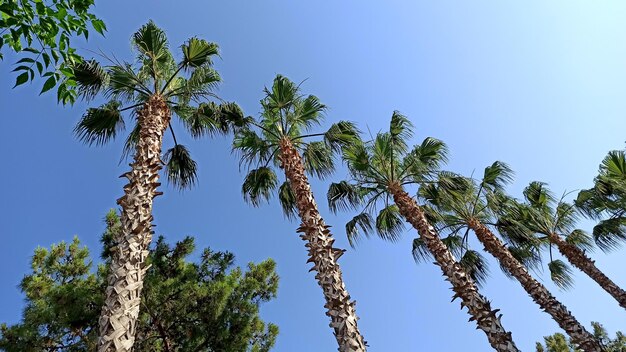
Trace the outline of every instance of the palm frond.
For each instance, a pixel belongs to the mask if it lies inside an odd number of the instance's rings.
[[[197,164],[192,158],[187,148],[184,145],[178,144],[167,151],[164,155],[164,159],[166,166],[165,171],[168,181],[181,190],[191,188],[197,181]]]
[[[362,203],[364,194],[362,190],[357,186],[346,181],[341,181],[337,183],[331,183],[328,190],[327,195],[328,204],[329,208],[333,213],[337,213],[338,210],[346,211],[351,209],[355,209]]]
[[[207,66],[203,66],[194,70],[188,80],[181,80],[177,86],[173,86],[168,90],[166,89],[164,93],[167,96],[178,97],[181,102],[186,104],[192,101],[201,100],[207,98],[213,97],[216,95],[212,92],[222,80],[218,72],[212,68]]]
[[[222,111],[221,107],[213,102],[200,104],[197,108],[183,105],[176,106],[173,110],[179,117],[193,138],[200,138],[207,135],[211,136],[217,134],[226,134],[229,130],[228,122],[223,117]]]
[[[335,168],[331,150],[321,141],[307,143],[302,153],[302,157],[305,170],[309,173],[321,179],[323,179],[329,176],[333,173]]]
[[[389,133],[391,137],[391,142],[394,146],[394,150],[399,153],[404,153],[407,149],[407,142],[413,135],[413,125],[409,119],[398,111],[394,111],[391,118],[390,124]]]
[[[569,289],[573,287],[574,281],[572,275],[572,270],[567,264],[562,261],[557,259],[558,260],[553,260],[548,263],[548,267],[550,272],[551,279],[558,287],[564,290]]]
[[[219,48],[217,44],[193,37],[180,47],[184,56],[180,66],[184,68],[197,68],[203,66],[207,66],[212,64],[212,56],[219,55]]]
[[[548,207],[550,203],[554,202],[554,197],[547,187],[547,183],[537,181],[533,181],[524,189],[523,194],[526,200],[534,207],[542,209]]]
[[[583,230],[579,229],[574,229],[565,239],[566,242],[575,246],[585,251],[593,251],[594,247],[593,240],[589,234]]]
[[[72,66],[73,78],[76,82],[78,92],[85,100],[91,100],[109,84],[109,80],[110,78],[108,73],[96,60],[85,60]]]
[[[262,102],[265,109],[270,111],[274,111],[280,109],[289,109],[298,97],[298,87],[286,77],[279,74],[274,79],[271,89],[265,88],[265,98]]]
[[[491,165],[485,168],[484,172],[483,181],[484,184],[489,185],[495,189],[501,190],[506,185],[512,182],[514,174],[511,168],[505,163],[497,161]]]
[[[120,110],[121,102],[113,100],[97,108],[89,108],[75,127],[74,132],[79,140],[89,145],[102,145],[115,138],[117,132],[124,128],[124,121]]]
[[[354,143],[358,140],[359,131],[355,124],[351,122],[347,121],[340,121],[330,126],[328,130],[324,135],[324,141],[328,147],[334,151],[339,152],[348,146]]]
[[[395,242],[399,240],[405,228],[397,205],[392,204],[381,209],[376,218],[376,229],[380,238],[393,242]]]
[[[323,115],[327,108],[324,104],[322,104],[316,96],[310,95],[303,99],[295,99],[293,102],[295,108],[293,113],[287,115],[287,123],[290,127],[288,133],[293,137],[297,137],[301,132],[310,130],[310,128],[320,125],[323,118]]]
[[[459,264],[464,270],[474,281],[478,287],[482,287],[485,283],[489,276],[489,270],[488,265],[484,257],[478,252],[474,250],[467,250],[463,255],[459,261]]]
[[[626,180],[626,156],[624,151],[620,150],[615,150],[609,152],[607,156],[603,160],[601,166],[601,172],[605,173],[608,177]]]
[[[112,66],[109,70],[110,80],[109,86],[107,88],[107,94],[115,98],[123,100],[128,102],[145,101],[151,93],[144,80],[137,75],[130,64],[125,63],[121,65]]]
[[[538,271],[542,263],[540,254],[538,248],[533,246],[508,246],[507,249],[515,259],[528,269],[535,271]],[[502,270],[508,278],[515,279],[511,274],[505,267],[501,266]]]
[[[242,193],[245,201],[255,206],[259,206],[262,200],[269,200],[272,192],[278,185],[278,180],[276,175],[272,169],[268,167],[261,167],[256,169],[250,170],[243,183],[242,188]]]
[[[289,219],[294,219],[297,215],[297,211],[296,200],[295,196],[292,191],[291,187],[288,181],[286,181],[279,187],[278,194],[278,198],[280,202],[284,215]]]
[[[349,242],[352,247],[356,246],[360,239],[361,233],[367,237],[369,237],[371,232],[373,229],[372,222],[374,221],[369,213],[363,212],[353,217],[345,226],[347,236]]]
[[[441,238],[441,240],[455,257],[457,258],[461,257],[466,250],[463,237],[457,234],[451,234]]]
[[[412,253],[414,260],[418,263],[423,262],[427,262],[433,259],[432,253],[428,249],[424,241],[420,238],[415,238],[412,243]]]
[[[352,144],[348,147],[343,149],[343,158],[347,164],[348,168],[355,174],[362,174],[366,173],[370,170],[371,164],[370,156],[366,146],[363,142],[359,140],[358,142]]]
[[[600,221],[593,229],[592,235],[595,242],[602,251],[607,252],[620,248],[626,240],[626,218],[622,217],[615,218],[611,218]]]
[[[242,129],[236,133],[233,142],[233,149],[239,153],[240,153],[242,164],[250,165],[257,161],[264,162],[270,158],[272,151],[271,145],[254,131],[249,129]]]
[[[156,25],[151,19],[147,24],[143,25],[132,37],[132,43],[136,50],[143,55],[147,56],[153,60],[157,60],[166,55],[169,51],[168,43],[166,35],[164,31],[158,27]]]

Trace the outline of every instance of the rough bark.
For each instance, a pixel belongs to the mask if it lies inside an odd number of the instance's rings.
[[[558,324],[570,337],[572,342],[577,343],[582,350],[590,352],[602,351],[602,348],[592,335],[577,320],[571,313],[566,306],[561,303],[550,293],[546,287],[532,277],[524,265],[521,264],[508,250],[498,237],[493,234],[489,228],[477,220],[473,219],[468,222],[469,227],[475,232],[478,239],[484,246],[486,251],[496,258],[499,262],[521,285],[533,300],[536,303],[555,320]]]
[[[326,315],[330,317],[333,330],[339,346],[338,351],[343,352],[357,352],[366,351],[366,344],[358,328],[357,323],[358,318],[355,311],[355,301],[351,301],[343,280],[341,270],[337,261],[345,251],[333,247],[334,239],[319,213],[311,188],[305,173],[301,156],[289,140],[285,139],[280,142],[281,164],[296,199],[296,203],[301,224],[297,231],[301,233],[300,237],[308,243],[304,246],[308,247],[309,261],[313,263],[312,271],[317,271],[316,278],[320,287],[322,288],[325,300]]]
[[[447,280],[452,284],[452,288],[455,293],[453,299],[461,298],[461,307],[466,306],[471,317],[470,321],[475,320],[479,329],[485,333],[491,346],[497,351],[520,352],[512,339],[511,333],[506,331],[500,321],[500,317],[495,315],[499,310],[492,310],[489,301],[479,293],[476,285],[457,262],[434,229],[428,222],[423,211],[416,201],[405,192],[399,184],[391,184],[388,188],[402,216],[413,226],[428,249],[435,259],[435,264],[439,266]]]
[[[162,167],[161,154],[162,138],[171,117],[169,109],[161,96],[155,95],[149,99],[138,113],[138,121],[140,128],[139,139],[130,172],[123,175],[129,182],[124,188],[124,194],[117,202],[121,208],[121,219],[122,229],[120,238],[115,239],[116,245],[112,251],[112,257],[105,302],[99,320],[98,352],[116,351],[120,352],[131,351],[134,343],[144,277],[147,269],[146,260],[152,236],[152,205],[154,197],[161,194],[155,190],[159,185],[159,171]]]
[[[622,308],[626,309],[626,291],[616,284],[595,266],[595,262],[590,258],[579,248],[565,241],[559,235],[552,233],[549,236],[549,241],[556,245],[560,253],[567,258],[570,263],[585,273],[596,282],[617,301]]]

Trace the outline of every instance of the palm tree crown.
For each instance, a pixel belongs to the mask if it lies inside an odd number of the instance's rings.
[[[335,169],[333,154],[352,141],[358,133],[352,122],[342,121],[333,124],[325,133],[309,133],[312,128],[318,126],[322,123],[326,106],[314,95],[302,96],[298,86],[284,76],[278,75],[274,80],[272,87],[265,89],[265,97],[261,101],[263,111],[258,121],[248,118],[245,122],[248,126],[235,134],[233,149],[241,154],[241,163],[253,168],[248,172],[242,187],[243,198],[254,206],[259,206],[262,200],[269,200],[274,190],[278,187],[278,179],[273,168],[281,165],[280,143],[288,142],[296,148],[302,155],[305,170],[311,175],[321,178],[329,176]],[[286,180],[279,187],[278,196],[286,216],[291,217],[296,213],[294,197]],[[322,137],[322,141],[307,141],[307,138]]]
[[[114,139],[125,127],[124,111],[136,112],[152,97],[160,97],[167,105],[170,111],[178,117],[194,138],[217,133],[226,133],[234,120],[242,121],[242,113],[236,104],[207,102],[211,98],[217,98],[213,91],[221,80],[219,74],[212,67],[212,60],[218,53],[218,46],[205,40],[193,37],[180,46],[182,57],[179,63],[175,61],[164,32],[151,21],[139,29],[131,38],[132,45],[136,55],[133,63],[107,58],[111,65],[103,66],[95,60],[84,61],[73,68],[79,94],[89,101],[101,94],[109,101],[97,108],[89,108],[75,127],[75,133],[80,140],[89,145],[102,145]],[[170,123],[170,127],[175,145],[165,153],[168,179],[181,188],[192,186],[196,180],[196,163],[192,160],[186,147],[177,142]],[[132,153],[139,138],[139,127],[135,114],[131,114],[134,118],[134,127],[127,137],[124,148],[124,156]]]

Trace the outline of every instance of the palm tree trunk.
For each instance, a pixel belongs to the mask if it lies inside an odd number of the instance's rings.
[[[593,336],[577,320],[566,307],[561,303],[549,292],[547,288],[532,277],[526,268],[509,252],[501,241],[483,224],[477,220],[473,219],[468,222],[469,227],[475,232],[478,239],[484,246],[486,251],[496,258],[499,262],[511,275],[517,279],[532,299],[536,303],[554,319],[563,330],[567,332],[573,342],[577,344],[585,351],[589,352],[602,351],[600,346]]]
[[[452,284],[455,294],[453,299],[460,297],[462,301],[461,305],[467,307],[472,320],[476,320],[479,329],[484,331],[491,346],[497,351],[520,352],[511,338],[511,333],[505,330],[496,314],[498,310],[492,310],[489,301],[479,293],[476,285],[457,262],[440,238],[435,230],[428,222],[423,211],[414,199],[405,192],[400,184],[395,183],[388,186],[388,190],[392,195],[395,203],[398,207],[401,215],[416,229],[420,237],[434,257],[437,264],[441,269],[446,279]]]
[[[116,245],[112,250],[112,257],[105,302],[99,320],[98,352],[123,351],[131,351],[134,343],[144,277],[147,270],[146,261],[152,236],[152,204],[154,197],[162,193],[155,191],[159,185],[159,171],[162,167],[161,154],[162,138],[171,117],[169,109],[161,96],[153,95],[138,113],[138,121],[140,128],[140,135],[130,172],[123,175],[129,182],[124,188],[124,195],[117,202],[121,208],[121,219],[122,229],[120,238],[115,239]]]
[[[558,248],[561,254],[567,258],[569,262],[582,271],[595,281],[618,302],[622,308],[626,309],[626,291],[621,288],[610,279],[601,271],[595,266],[595,261],[591,260],[581,249],[572,244],[568,243],[555,233],[552,233],[548,236],[551,243],[555,244]]]
[[[334,330],[334,334],[339,345],[338,352],[366,352],[366,344],[358,328],[357,323],[358,318],[355,311],[355,301],[351,301],[342,277],[342,273],[337,261],[344,251],[333,247],[334,239],[319,213],[311,188],[305,173],[301,156],[288,139],[283,139],[280,144],[281,164],[295,197],[301,224],[297,231],[302,233],[301,238],[307,242],[309,258],[308,262],[313,262],[312,270],[318,271],[315,277],[322,289],[326,302],[325,306],[327,310],[326,315],[332,319],[330,325]]]

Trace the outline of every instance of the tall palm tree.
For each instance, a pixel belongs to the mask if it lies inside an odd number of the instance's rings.
[[[522,222],[529,229],[537,234],[541,239],[548,243],[549,253],[552,261],[552,245],[556,246],[558,250],[568,261],[595,281],[619,303],[621,307],[626,308],[626,292],[596,267],[595,262],[586,254],[586,250],[593,250],[592,241],[585,232],[575,227],[579,214],[575,206],[561,199],[557,201],[547,187],[545,183],[534,181],[523,191],[527,203],[517,206],[509,213],[509,217]],[[560,265],[555,271],[569,270],[564,265]],[[567,281],[563,281],[563,285],[572,285]]]
[[[333,247],[334,240],[317,207],[306,173],[321,177],[328,176],[333,170],[333,153],[354,139],[357,132],[351,123],[343,121],[333,124],[326,133],[307,134],[311,128],[320,124],[326,107],[313,95],[304,96],[300,94],[299,87],[285,77],[278,75],[274,80],[271,89],[265,88],[265,97],[261,102],[263,110],[260,120],[247,120],[249,128],[237,133],[234,142],[234,149],[240,153],[244,164],[255,167],[247,174],[242,187],[244,199],[257,207],[262,200],[270,198],[272,193],[278,186],[278,179],[273,168],[276,166],[284,170],[286,180],[278,189],[279,199],[287,217],[299,215],[301,224],[297,231],[308,247],[309,261],[313,263],[313,270],[317,271],[316,278],[324,294],[327,310],[340,352],[366,351],[366,345],[357,325],[358,318],[342,277],[342,273],[337,261],[344,251]],[[308,137],[323,137],[323,141],[304,142]]]
[[[508,275],[516,279],[534,301],[556,321],[562,329],[566,331],[573,341],[586,351],[601,351],[601,347],[591,334],[577,320],[566,307],[553,296],[546,287],[532,277],[525,266],[511,253],[500,239],[492,231],[488,224],[494,227],[498,226],[496,215],[489,207],[494,205],[498,206],[499,193],[503,192],[503,186],[512,180],[512,172],[506,164],[500,162],[496,162],[486,168],[482,179],[478,184],[475,180],[456,176],[458,182],[439,182],[426,185],[420,189],[420,194],[431,204],[434,211],[431,217],[439,220],[435,226],[441,233],[447,232],[454,236],[464,232],[464,236],[458,240],[466,244],[470,230],[474,233],[487,252],[497,259],[500,265]]]
[[[492,347],[498,351],[518,351],[509,332],[505,330],[496,314],[497,310],[492,310],[489,301],[479,293],[477,286],[456,260],[429,222],[422,208],[405,190],[405,186],[422,184],[432,182],[440,165],[446,161],[447,148],[444,143],[433,138],[427,138],[410,151],[406,143],[412,135],[412,125],[409,120],[398,112],[393,112],[389,132],[380,133],[370,142],[356,142],[344,149],[343,155],[351,174],[352,182],[344,181],[332,184],[328,192],[328,198],[331,209],[348,208],[358,209],[365,204],[363,210],[346,225],[346,230],[352,243],[358,240],[359,233],[364,232],[367,236],[375,226],[380,237],[394,241],[401,233],[402,222],[399,215],[415,229],[447,279],[452,284],[455,298],[459,297],[480,330],[485,332]],[[380,211],[375,224],[371,213],[375,211],[379,201],[385,204]]]
[[[94,60],[84,62],[74,67],[74,75],[79,92],[85,99],[92,99],[101,94],[110,101],[98,107],[88,109],[75,128],[78,138],[88,144],[103,144],[113,139],[125,126],[123,111],[129,111],[135,126],[126,141],[124,149],[125,155],[134,151],[134,160],[130,171],[122,175],[128,179],[123,195],[117,202],[121,208],[122,230],[113,254],[105,301],[99,321],[98,351],[130,351],[133,346],[143,281],[147,269],[146,260],[152,236],[152,205],[154,197],[162,193],[157,191],[159,184],[159,171],[162,167],[161,155],[163,136],[169,126],[175,145],[165,154],[167,178],[179,187],[189,187],[196,182],[196,163],[192,160],[186,147],[177,143],[170,122],[173,113],[177,115],[194,137],[228,131],[229,121],[235,118],[243,119],[242,114],[235,104],[219,104],[202,101],[215,96],[212,91],[221,78],[212,67],[212,58],[218,54],[218,45],[196,38],[191,38],[181,46],[182,58],[177,64],[170,51],[165,33],[150,21],[132,36],[132,43],[137,55],[133,63],[109,59],[111,65],[103,66]]]

